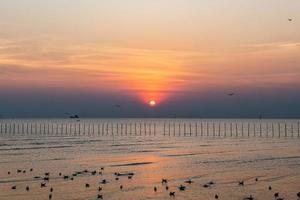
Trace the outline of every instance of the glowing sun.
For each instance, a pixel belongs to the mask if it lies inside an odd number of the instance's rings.
[[[154,100],[150,100],[149,103],[150,106],[152,107],[156,106],[156,101]]]

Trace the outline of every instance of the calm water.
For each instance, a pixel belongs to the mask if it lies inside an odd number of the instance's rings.
[[[258,200],[274,199],[273,194],[277,192],[286,199],[297,200],[296,193],[300,191],[300,139],[298,135],[298,120],[200,120],[160,119],[94,120],[73,120],[53,119],[51,120],[0,120],[2,127],[0,137],[0,199],[48,199],[50,186],[54,188],[52,199],[97,199],[97,193],[102,194],[104,199],[170,199],[169,191],[175,191],[176,199],[214,199],[215,194],[219,195],[219,199],[230,200],[241,199],[251,194]],[[72,180],[65,180],[58,174],[71,175],[76,171],[89,170],[101,171],[101,167],[105,167],[102,174],[92,175],[88,173],[77,176]],[[50,172],[50,180],[45,188],[40,187],[41,180],[33,176],[43,176],[45,172]],[[131,180],[125,176],[115,181],[114,172],[131,172],[136,173]],[[161,183],[162,178],[168,178],[169,192]],[[204,189],[203,184],[214,180],[214,186]],[[188,186],[185,191],[180,191],[176,188],[181,184]],[[245,180],[245,187],[237,185],[240,180]],[[8,124],[15,124],[14,131],[8,128]],[[26,169],[26,173],[17,173],[17,169]],[[193,180],[192,184],[184,183],[189,177]],[[109,182],[103,185],[99,183],[103,178]],[[104,189],[100,192],[96,191],[99,186]],[[25,190],[26,186],[30,186],[30,192]],[[90,184],[89,188],[84,187],[86,183]],[[153,191],[154,186],[158,188],[157,192]],[[16,184],[16,190],[10,189]],[[272,191],[267,190],[271,184]],[[119,189],[123,184],[123,190]]]

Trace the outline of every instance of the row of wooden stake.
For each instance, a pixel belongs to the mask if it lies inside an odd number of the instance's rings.
[[[130,135],[143,136],[141,135],[155,136],[158,132],[164,136],[195,136],[232,137],[244,136],[251,137],[249,136],[272,137],[300,137],[300,122],[287,124],[287,123],[241,123],[213,123],[209,122],[193,123],[181,123],[171,122],[160,124],[162,123],[96,123],[98,124],[77,122],[75,123],[0,123],[0,134],[3,135],[9,134],[10,135],[24,134],[49,135],[86,135],[90,136],[103,135]]]

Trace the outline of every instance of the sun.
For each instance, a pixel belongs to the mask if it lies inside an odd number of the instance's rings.
[[[150,100],[149,103],[150,106],[152,107],[156,106],[156,101],[154,100]]]

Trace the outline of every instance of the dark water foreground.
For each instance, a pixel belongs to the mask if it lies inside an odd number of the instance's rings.
[[[176,131],[175,136],[172,128],[173,120],[170,124],[171,129],[169,133],[169,121],[139,121],[111,121],[81,120],[80,123],[93,124],[93,123],[128,124],[128,134],[123,128],[123,134],[99,134],[85,133],[87,129],[79,135],[73,134],[46,134],[42,132],[35,134],[0,134],[0,199],[31,199],[49,199],[50,193],[52,199],[97,199],[99,194],[105,199],[170,199],[170,192],[175,192],[175,199],[215,199],[215,195],[224,200],[239,200],[251,195],[256,199],[265,200],[274,198],[274,193],[279,192],[279,196],[289,200],[298,199],[296,195],[300,190],[300,140],[297,136],[297,121],[264,121],[263,126],[267,124],[294,124],[292,138],[290,134],[293,128],[287,128],[287,137],[277,137],[278,130],[274,128],[274,137],[272,137],[272,128],[269,128],[268,136],[263,134],[260,138],[260,129],[257,128],[255,137],[252,128],[248,137],[247,123],[255,123],[258,128],[260,121],[238,121],[239,125],[244,124],[243,136],[242,131],[238,126],[239,137],[235,137],[234,133],[230,136],[230,126],[229,124],[225,135],[225,129],[221,129],[219,137],[219,121],[210,121],[209,132],[209,137],[199,128],[197,134],[188,135],[189,124],[204,124],[208,121],[184,121],[176,120],[177,125],[186,123],[186,137],[183,126],[180,138]],[[154,128],[150,134],[135,135],[133,127],[130,135],[129,123],[157,124],[154,136]],[[34,122],[31,119],[30,123],[61,123],[61,120],[47,120]],[[161,184],[162,178],[168,179],[168,184]],[[185,191],[178,190],[180,185],[186,186]],[[46,183],[46,187],[41,187],[41,183]],[[235,121],[225,122],[234,125]],[[68,124],[77,122],[67,120]],[[244,180],[244,186],[238,184]],[[190,178],[193,183],[186,183]],[[115,172],[122,173],[116,177]],[[285,129],[281,129],[283,136]],[[127,173],[134,173],[133,177]],[[202,187],[207,183],[209,187]],[[5,124],[9,121],[0,121]],[[212,125],[215,122],[215,131]],[[195,125],[192,131],[196,131]],[[101,183],[105,179],[107,183]],[[25,190],[28,185],[29,191]],[[154,187],[158,188],[156,193]],[[49,172],[49,176],[44,174]],[[12,189],[13,185],[17,189]],[[98,191],[100,186],[102,190]]]

